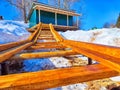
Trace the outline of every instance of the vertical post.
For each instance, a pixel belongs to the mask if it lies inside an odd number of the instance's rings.
[[[69,26],[69,16],[67,14],[67,26]]]
[[[88,65],[91,65],[92,63],[92,59],[88,57]]]
[[[39,12],[39,22],[41,22],[41,19],[40,10],[38,10]]]
[[[7,75],[9,70],[8,67],[7,63],[6,62],[2,62],[4,63],[1,63],[1,75]]]
[[[57,13],[55,11],[55,25],[57,25]]]
[[[2,72],[1,64],[0,62],[0,75],[2,75],[2,73],[1,70]]]
[[[76,24],[77,22],[77,28],[78,26],[78,16],[76,16],[76,22],[77,20]]]

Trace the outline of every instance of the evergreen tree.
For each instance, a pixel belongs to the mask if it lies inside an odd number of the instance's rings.
[[[120,13],[119,16],[117,20],[116,27],[120,28]]]

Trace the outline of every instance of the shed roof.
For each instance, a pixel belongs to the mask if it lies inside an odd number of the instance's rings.
[[[67,10],[59,8],[58,8],[44,4],[43,3],[33,2],[33,4],[28,16],[28,20],[29,19],[32,13],[33,9],[36,9],[45,11],[57,13],[62,14],[73,16],[78,16],[82,15],[74,12],[76,11]]]

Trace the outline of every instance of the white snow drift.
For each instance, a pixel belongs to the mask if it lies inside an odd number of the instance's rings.
[[[26,24],[23,22],[18,21],[6,20],[1,20],[0,23],[0,44],[11,42],[16,41],[23,40],[28,38],[29,34],[26,29],[28,26],[28,24]]]

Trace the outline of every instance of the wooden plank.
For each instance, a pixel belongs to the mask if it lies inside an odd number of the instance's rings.
[[[54,45],[54,44],[58,45],[60,43],[56,42],[38,42],[34,45]]]
[[[56,38],[50,37],[51,38],[47,37],[42,38],[44,37],[38,37],[39,40],[56,40],[54,39]]]
[[[40,37],[47,37],[45,36],[49,37],[53,37],[53,35],[42,35],[41,33]]]
[[[32,42],[25,44],[11,50],[3,53],[1,54],[0,55],[0,63],[4,61],[12,56],[17,53],[21,51],[22,50],[23,50],[28,47],[32,45],[34,43]]]
[[[36,37],[34,38],[34,42],[35,44],[41,32],[42,26],[42,24],[40,24],[38,30],[37,35],[33,37]]]
[[[39,90],[43,90],[45,89],[57,87],[70,84],[79,83],[88,81],[93,80],[106,78],[114,76],[119,75],[119,73],[104,66],[100,65],[90,65],[88,66],[80,67],[64,68],[51,70],[47,70],[36,72],[25,73],[19,74],[15,74],[3,76],[0,76],[0,89],[3,90],[34,90],[38,89]]]
[[[40,30],[42,23],[40,23],[36,25],[37,28],[31,35],[28,39],[29,39],[29,41],[35,40],[36,37],[34,36],[38,36],[37,35],[40,31]]]
[[[20,55],[20,57],[25,58],[41,58],[52,57],[65,56],[70,55],[74,55],[79,54],[71,50],[66,50],[68,51],[63,51],[49,52],[45,52],[31,53],[24,53]]]
[[[42,46],[32,46],[26,49],[28,50],[32,50],[43,49],[64,49],[68,47],[64,46],[53,46],[55,45],[44,46],[40,45]]]
[[[79,42],[68,40],[64,40],[63,45],[69,46],[70,47],[75,50],[75,51],[91,58],[94,60],[95,60],[106,66],[119,72],[120,72],[120,48],[116,47],[102,45],[87,43],[83,42]]]
[[[50,28],[51,31],[53,35],[57,42],[63,41],[64,40],[63,37],[60,36],[55,30],[52,24],[49,24]]]
[[[14,42],[13,42],[5,44],[1,44],[0,47],[0,51],[6,50],[16,46],[18,46],[26,43],[30,41],[28,40],[22,40],[24,41]]]

